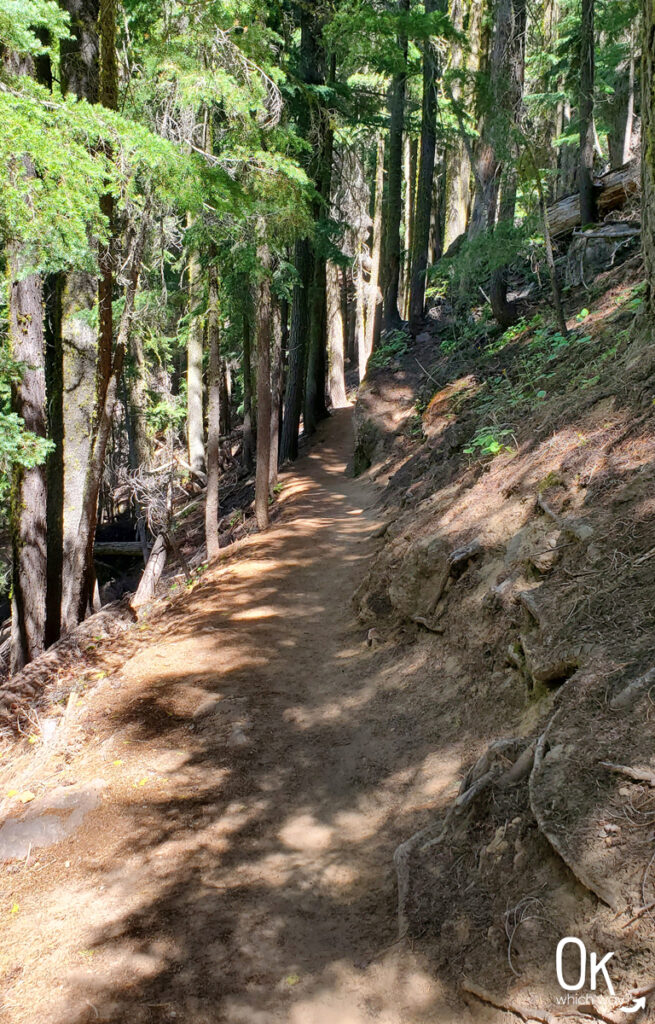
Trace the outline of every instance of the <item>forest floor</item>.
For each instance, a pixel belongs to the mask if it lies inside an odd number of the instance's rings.
[[[354,618],[350,600],[380,541],[373,483],[346,473],[353,446],[350,409],[343,409],[322,425],[312,450],[283,477],[280,518],[265,536],[252,537],[238,553],[208,572],[193,590],[125,635],[106,643],[88,686],[79,684],[68,699],[60,687],[47,713],[57,724],[53,738],[3,763],[3,809],[15,831],[3,835],[12,859],[0,875],[2,1009],[4,1021],[81,1024],[93,1021],[136,1022],[333,1024],[459,1022],[472,1019],[453,993],[397,935],[394,848],[423,822],[438,795],[455,793],[468,744],[434,701],[433,679],[420,648],[398,655],[382,638],[367,646],[367,632]],[[65,837],[55,845],[37,846],[57,826]]]

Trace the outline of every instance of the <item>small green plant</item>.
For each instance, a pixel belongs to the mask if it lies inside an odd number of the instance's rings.
[[[463,449],[464,454],[482,456],[488,455],[495,456],[503,452],[512,453],[514,449],[503,440],[513,436],[512,430],[508,428],[501,428],[494,426],[480,428],[468,444]]]
[[[382,335],[380,346],[371,354],[368,363],[369,368],[379,369],[387,367],[395,360],[405,355],[408,351],[409,335],[403,330],[393,330]]]
[[[232,528],[242,523],[244,519],[243,510],[237,509],[230,519],[229,524]]]

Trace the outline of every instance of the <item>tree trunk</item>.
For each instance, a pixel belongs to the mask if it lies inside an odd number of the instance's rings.
[[[208,270],[208,287],[207,334],[209,354],[208,387],[207,442],[206,460],[207,478],[205,512],[205,534],[208,562],[214,561],[219,552],[219,532],[218,528],[219,510],[220,448],[220,400],[221,378],[219,302],[218,276],[216,265],[212,263]]]
[[[280,450],[280,462],[297,459],[298,451],[298,435],[304,391],[306,342],[309,332],[309,295],[313,274],[313,256],[309,239],[299,239],[295,245],[295,266],[299,279],[294,285],[293,290],[289,344],[288,372]]]
[[[196,257],[192,254],[189,260],[188,270],[189,286],[189,303],[191,318],[187,342],[187,433],[188,457],[192,472],[204,477],[205,465],[204,421],[203,406],[203,335],[201,323],[197,308],[201,300],[200,291],[201,285],[199,264]]]
[[[446,157],[444,208],[444,228],[443,247],[445,252],[467,230],[471,197],[471,181],[472,171],[468,145],[459,137],[448,146]],[[466,69],[474,73],[479,70],[480,36],[484,4],[471,4],[471,0],[451,0],[449,13],[452,24],[457,31],[462,32],[468,14],[468,54],[457,40],[452,42],[450,66],[453,73]],[[455,104],[463,103],[468,107],[472,100],[470,87],[465,87],[455,74],[451,87],[451,94]]]
[[[365,328],[365,290],[363,272],[363,255],[360,249],[356,257],[356,264],[353,269],[355,288],[355,331],[358,360],[359,382],[361,383],[365,377],[368,359]]]
[[[373,224],[372,233],[371,268],[367,299],[366,324],[366,350],[367,358],[378,344],[382,320],[382,306],[383,300],[380,284],[383,224],[384,183],[385,143],[384,136],[380,134],[378,138],[377,151]]]
[[[389,127],[388,134],[388,183],[386,203],[386,221],[384,240],[383,292],[384,296],[383,324],[385,331],[402,327],[402,319],[398,307],[401,257],[401,245],[400,232],[402,213],[403,141],[407,71],[404,65],[402,70],[393,77],[388,94]],[[398,46],[402,59],[406,63],[408,44],[406,36],[398,36]],[[409,12],[410,0],[398,0],[397,7],[401,14]]]
[[[49,647],[59,639],[61,628],[62,585],[64,561],[65,411],[63,369],[64,365],[62,327],[62,289],[65,279],[63,273],[48,276],[44,283],[45,339],[45,365],[48,429],[48,437],[55,446],[46,463],[47,509],[46,513],[47,529],[47,573],[45,646]],[[92,371],[88,379],[93,380]]]
[[[655,0],[643,0],[643,27],[641,80],[642,90],[642,238],[647,285],[646,300],[648,314],[652,322],[655,317]]]
[[[72,554],[70,576],[64,580],[64,594],[62,618],[62,626],[65,632],[73,629],[85,616],[90,600],[89,588],[90,584],[88,567],[93,564],[93,549],[97,519],[98,499],[103,473],[106,450],[111,428],[119,381],[122,373],[133,317],[142,259],[149,222],[147,212],[143,210],[138,226],[133,230],[127,263],[123,310],[102,403],[98,405],[94,419],[94,432],[81,505],[78,529]]]
[[[272,492],[278,481],[278,466],[283,376],[283,334],[281,305],[276,296],[272,295],[271,299],[272,307],[272,341],[271,364],[271,409],[270,432],[269,477],[269,488]]]
[[[271,261],[270,251],[267,244],[262,241],[258,248],[258,259],[263,274],[258,289],[257,314],[257,385],[258,393],[257,410],[258,418],[257,441],[257,461],[255,495],[255,511],[257,524],[260,531],[267,530],[269,523],[271,429],[272,400],[271,395],[271,372],[272,310],[271,283],[270,279]],[[263,236],[264,226],[259,230]]]
[[[514,303],[509,303],[507,299],[508,284],[507,267],[501,267],[493,271],[490,286],[490,298],[493,315],[501,329],[505,330],[516,322],[518,314]],[[517,183],[515,164],[512,162],[505,174],[503,181],[499,211],[499,223],[513,223],[515,215]]]
[[[154,598],[158,583],[162,575],[167,561],[168,551],[165,535],[163,533],[158,535],[153,546],[136,592],[130,601],[130,607],[136,612]]]
[[[244,410],[243,433],[242,462],[244,468],[249,472],[253,470],[254,450],[252,408],[252,378],[251,327],[248,310],[244,310],[243,315],[243,406]]]
[[[347,403],[345,384],[344,358],[344,328],[341,299],[340,276],[339,268],[332,261],[327,266],[326,296],[329,363],[329,392],[331,404],[334,409],[344,407]]]
[[[45,645],[47,562],[46,492],[46,468],[42,465],[31,468],[14,467],[12,478],[12,539],[13,561],[12,596],[12,626],[10,672],[14,673],[43,652]],[[9,292],[9,333],[12,358],[25,364],[21,381],[14,389],[12,406],[14,411],[24,420],[25,428],[40,437],[45,439],[47,430],[43,317],[43,290],[41,277],[37,274],[23,275],[23,262],[19,244],[8,248]]]
[[[583,226],[595,222],[597,216],[593,177],[595,139],[594,116],[595,64],[595,30],[594,26],[595,0],[582,0],[581,47],[581,67],[579,104],[580,122],[580,152],[579,175],[580,207]]]
[[[410,328],[416,329],[424,314],[426,278],[433,192],[436,140],[437,86],[439,63],[432,42],[428,39],[424,44],[423,67],[423,92],[420,158],[412,250],[409,313]],[[425,12],[430,13],[444,6],[441,0],[425,0]]]
[[[70,572],[89,456],[96,385],[97,336],[92,315],[97,299],[97,283],[93,274],[77,271],[57,275],[56,291],[47,307],[52,309],[52,330],[47,347],[50,435],[57,447],[48,462],[48,604],[47,646],[59,638],[61,624],[62,581]],[[64,95],[72,94],[93,104],[99,101],[99,56],[100,44],[98,32],[99,0],[61,0],[61,5],[69,15],[70,37],[60,41],[60,84]]]
[[[404,228],[404,235],[399,296],[399,307],[402,312],[403,319],[407,320],[409,316],[409,310],[412,264],[412,250],[414,234],[414,216],[416,200],[417,178],[418,142],[406,132],[404,148],[404,212],[403,216]]]

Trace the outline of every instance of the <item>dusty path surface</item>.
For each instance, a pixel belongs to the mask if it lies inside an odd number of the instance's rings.
[[[44,785],[101,786],[102,799],[70,838],[28,856],[28,862],[3,878],[4,935],[0,941],[5,1021],[80,1024],[92,1021],[257,1024],[405,1024],[464,1021],[469,1018],[405,943],[396,944],[394,846],[427,820],[433,805],[454,783],[462,755],[455,739],[436,742],[438,723],[430,695],[420,688],[421,664],[407,655],[400,678],[392,652],[383,645],[369,650],[349,602],[377,542],[373,486],[345,474],[352,443],[349,410],[342,410],[323,425],[315,445],[284,479],[281,517],[265,536],[254,538],[240,554],[207,574],[200,585],[139,637],[135,650],[111,684],[84,699],[80,711],[86,742],[63,753],[56,778]]]

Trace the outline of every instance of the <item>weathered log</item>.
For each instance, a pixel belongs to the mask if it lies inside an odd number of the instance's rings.
[[[96,542],[94,545],[94,554],[99,557],[141,557],[143,553],[142,543],[136,539],[135,541],[118,541]]]
[[[134,615],[125,599],[106,606],[99,612],[91,616],[73,630],[66,634],[39,657],[25,667],[21,672],[10,677],[0,686],[0,724],[12,724],[16,720],[22,706],[37,700],[45,686],[59,673],[79,663],[87,648],[96,644],[99,638],[109,639],[125,631],[134,620]]]
[[[625,205],[630,197],[640,192],[640,165],[638,160],[634,160],[618,168],[594,179],[598,214],[601,220],[610,212]],[[572,232],[581,222],[579,193],[563,197],[547,208],[551,234],[555,237],[560,237]]]
[[[168,553],[168,546],[165,534],[159,534],[156,539],[136,592],[130,600],[130,606],[135,612],[149,602],[153,597],[166,564]]]

